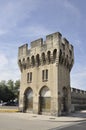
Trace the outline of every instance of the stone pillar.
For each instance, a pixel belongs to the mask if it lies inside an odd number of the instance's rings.
[[[34,114],[38,114],[39,112],[39,96],[36,94],[34,94],[33,97],[33,112]]]
[[[62,104],[62,100],[61,95],[62,94],[58,93],[58,116],[61,116],[62,105],[61,107]]]
[[[68,91],[68,113],[72,112],[71,111],[71,88],[69,86]]]
[[[51,100],[51,115],[54,116],[58,116],[59,115],[58,110],[58,98],[52,97]]]
[[[43,60],[41,55],[40,59],[40,63],[43,67]]]
[[[51,54],[51,63],[53,63],[53,51]]]
[[[20,99],[19,102],[19,111],[23,112],[24,104],[24,98],[23,94],[19,96],[21,97],[18,99]]]

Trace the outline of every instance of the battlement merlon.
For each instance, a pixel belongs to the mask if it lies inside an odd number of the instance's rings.
[[[68,53],[72,53],[69,55],[71,55],[74,61],[74,49],[73,45],[69,43],[69,42],[66,38],[62,38],[61,42],[65,47],[65,52],[66,50],[65,55],[67,53],[68,56]],[[60,45],[61,47],[61,44]]]
[[[55,32],[55,33],[47,35],[46,37],[46,41],[47,47],[50,43],[51,44],[55,45],[60,42],[62,35],[61,33],[57,32]]]
[[[31,50],[32,48],[43,47],[43,46],[45,43],[48,49],[48,46],[51,46],[56,44],[58,44],[56,43],[60,41],[62,36],[61,33],[57,32],[50,34],[46,36],[46,41],[42,41],[44,40],[41,38],[31,42]]]
[[[72,46],[66,38],[62,38],[62,43],[66,46],[71,50],[73,50],[73,44]]]
[[[27,43],[19,47],[18,52],[18,58],[21,59],[22,57],[26,57],[28,52],[28,44]]]
[[[46,51],[52,48],[58,48],[58,50],[59,52],[61,48],[62,52],[66,51],[65,52],[65,55],[69,55],[69,50],[70,52],[72,55],[71,55],[74,60],[74,53],[73,55],[74,52],[73,47],[66,38],[63,38],[61,33],[57,32],[54,33],[50,34],[46,36],[46,39],[43,43],[43,39],[41,38],[31,42],[30,46],[31,46],[29,50],[28,48],[28,44],[24,44],[24,45],[19,47],[18,58],[18,59],[22,59],[28,57],[29,54],[31,57],[31,50],[35,51],[35,48],[39,48],[41,51],[41,49],[46,50],[42,48],[46,47],[47,50]],[[65,48],[65,50],[63,50],[63,49],[63,44]]]
[[[60,40],[61,40],[62,34],[58,32],[57,32],[50,34],[46,36],[46,41],[42,41],[44,40],[41,38],[34,41],[32,41],[30,45],[31,45],[31,48],[30,49],[37,48],[41,47],[39,48],[43,47],[41,48],[45,47],[43,46],[44,44],[48,47],[46,48],[51,47],[52,49],[52,46],[57,45]],[[25,57],[28,53],[28,44],[25,44],[19,47],[18,58],[20,58]]]
[[[39,39],[38,39],[34,41],[31,42],[31,48],[37,47],[41,47],[43,44],[43,39],[41,38]]]

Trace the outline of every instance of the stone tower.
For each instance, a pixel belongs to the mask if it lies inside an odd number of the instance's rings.
[[[74,61],[74,54],[73,47],[66,38],[62,38],[62,37],[61,33],[57,32],[46,36],[46,40],[44,42],[42,38],[41,38],[31,42],[31,46],[29,50],[28,48],[28,44],[24,44],[23,46],[19,47],[18,56],[18,63],[21,73],[21,81],[20,90],[19,107],[21,111],[33,113],[42,114],[46,114],[56,116],[58,116],[64,113],[67,113],[71,111],[71,97],[70,78],[70,72],[72,68]]]

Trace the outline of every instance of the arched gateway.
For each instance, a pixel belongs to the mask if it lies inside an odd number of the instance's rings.
[[[68,91],[66,87],[63,87],[62,92],[63,93],[62,102],[63,105],[62,112],[67,112],[68,110]]]
[[[24,112],[28,111],[32,111],[33,107],[33,90],[29,87],[25,90],[24,95],[24,99],[23,106],[23,110]]]
[[[51,106],[51,93],[48,87],[45,86],[41,88],[39,95],[40,95],[39,98],[39,102],[40,110],[39,111],[40,113],[45,112],[50,112]]]

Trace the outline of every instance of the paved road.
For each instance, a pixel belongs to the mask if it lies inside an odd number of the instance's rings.
[[[71,126],[75,127],[73,126],[76,124],[78,124],[76,127],[79,127],[77,126],[80,124],[77,123],[84,122],[86,118],[83,118],[83,119],[80,117],[76,118],[78,117],[54,117],[39,115],[32,114],[26,113],[0,113],[0,130],[56,130],[66,127]],[[66,130],[73,130],[72,127],[69,128],[71,129],[67,128]],[[86,129],[85,127],[85,129],[79,129],[82,130],[86,130]],[[86,127],[86,124],[85,126]]]
[[[6,113],[0,113],[0,130],[47,130],[58,126],[59,124],[60,126],[60,123],[52,121],[54,118],[53,118],[49,121],[45,119],[45,116],[43,120],[42,119],[38,119],[37,117],[33,115],[32,117],[30,116],[26,113],[25,114],[21,113],[22,114],[18,113],[19,114],[13,113],[8,113],[10,114]]]
[[[58,128],[59,127],[51,129],[49,130],[86,130],[86,120],[85,122],[76,124],[68,127]]]

